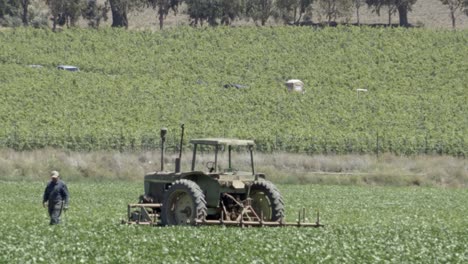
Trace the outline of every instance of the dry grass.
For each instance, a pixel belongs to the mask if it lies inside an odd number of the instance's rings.
[[[282,154],[273,154],[271,158],[267,155],[261,155],[257,161],[257,167],[268,173],[274,182],[297,183],[349,184],[356,185],[381,185],[404,186],[412,185],[454,187],[468,187],[468,164],[466,160],[447,156],[425,156],[405,157],[388,154],[382,155],[378,158],[374,156],[362,155],[325,156],[321,155],[311,156],[284,153]]]
[[[258,153],[255,160],[256,171],[266,173],[268,178],[277,183],[308,184],[371,185],[415,186],[468,187],[468,164],[466,160],[447,156],[427,156],[403,157],[386,154],[379,157],[364,155],[354,155],[332,156],[317,155],[313,156],[286,153],[264,154]],[[86,153],[49,149],[26,152],[17,152],[5,149],[0,151],[0,179],[7,180],[47,180],[50,170],[59,170],[65,179],[78,180],[134,180],[141,181],[145,173],[160,169],[160,154],[156,152],[132,153],[106,152],[92,152]],[[204,164],[208,161],[214,160],[212,154],[208,153],[199,154],[196,170],[204,170]],[[235,154],[233,164],[248,169],[249,157],[245,155],[238,158]],[[165,170],[174,170],[174,160],[177,154],[168,153],[165,159]],[[191,162],[191,153],[184,153],[182,166],[183,170],[189,170]],[[220,164],[226,164],[226,154],[220,158]]]
[[[93,152],[87,153],[73,152],[51,149],[37,150],[29,152],[17,152],[10,150],[2,150],[0,153],[0,177],[9,180],[22,179],[40,179],[47,178],[51,170],[59,170],[64,179],[90,179],[94,180],[111,179],[117,179],[134,180],[141,179],[145,172],[149,171],[152,166],[152,160],[156,160],[155,153],[125,154],[117,152]]]

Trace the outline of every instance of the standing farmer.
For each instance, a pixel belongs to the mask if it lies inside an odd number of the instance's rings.
[[[43,200],[43,205],[44,207],[48,206],[48,211],[50,218],[50,225],[59,224],[60,220],[60,216],[63,210],[68,210],[69,194],[68,189],[65,183],[59,179],[59,173],[56,171],[51,171],[51,179],[44,191]]]

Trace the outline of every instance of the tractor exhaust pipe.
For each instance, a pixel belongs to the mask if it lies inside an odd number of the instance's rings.
[[[181,160],[183,148],[183,144],[184,130],[184,124],[181,124],[181,134],[179,150],[179,156],[175,161],[175,173],[179,173],[181,170]]]
[[[167,128],[161,128],[160,132],[161,140],[161,171],[164,171],[164,162],[165,144],[166,136],[167,132]]]

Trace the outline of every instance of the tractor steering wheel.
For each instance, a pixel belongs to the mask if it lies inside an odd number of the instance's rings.
[[[210,173],[215,171],[215,165],[213,161],[210,161],[206,162],[205,166],[206,166]]]

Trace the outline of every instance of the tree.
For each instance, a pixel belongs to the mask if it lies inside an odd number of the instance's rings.
[[[246,6],[246,15],[251,18],[252,18],[255,23],[256,25],[258,20],[259,21],[263,27],[266,23],[266,22],[271,15],[273,15],[273,0],[250,0],[252,1],[247,1]]]
[[[357,25],[360,25],[360,9],[362,5],[363,0],[353,0],[354,7],[356,8],[356,13]]]
[[[69,26],[76,26],[76,23],[81,15],[81,11],[82,11],[85,4],[84,0],[67,0],[65,6],[64,14],[66,23],[70,23],[66,25]]]
[[[128,20],[127,16],[128,10],[128,0],[108,0],[110,5],[112,16],[112,27],[123,27],[128,28]]]
[[[312,9],[312,5],[314,0],[276,0],[276,6],[278,13],[274,15],[278,18],[279,17],[286,23],[290,23],[297,24],[301,21],[303,14],[310,13]]]
[[[352,1],[348,0],[320,0],[319,5],[321,12],[325,14],[327,19],[327,21],[330,25],[330,22],[335,21],[337,17],[344,16],[350,13],[351,11],[352,5]]]
[[[24,25],[28,25],[29,19],[28,13],[29,5],[31,4],[31,0],[0,0],[0,18],[4,18],[5,14],[6,15],[13,17],[21,17],[21,20]]]
[[[392,17],[397,13],[398,9],[398,8],[395,1],[386,1],[388,2],[387,6],[388,24],[390,27],[392,24]]]
[[[55,32],[57,24],[62,26],[66,24],[68,26],[75,26],[78,19],[81,14],[81,10],[83,9],[83,4],[84,4],[83,0],[45,0],[53,17],[53,29]]]
[[[229,25],[236,17],[241,17],[245,6],[243,0],[185,0],[187,7],[187,13],[192,20],[193,20],[191,24],[195,26],[199,24],[203,25],[203,21],[207,21],[210,26],[214,26],[218,25],[218,18],[221,24],[225,25]]]
[[[466,14],[468,15],[468,0],[441,0],[442,4],[448,6],[450,12],[450,16],[452,23],[452,28],[455,29],[456,25],[456,12],[458,11],[462,11]]]
[[[108,19],[107,14],[109,10],[108,3],[109,2],[105,2],[104,5],[98,4],[96,0],[88,0],[86,7],[82,10],[82,15],[84,19],[88,20],[88,26],[89,26],[93,28],[98,28],[102,19],[106,20]]]
[[[123,27],[128,28],[128,21],[127,14],[132,11],[147,6],[148,2],[147,0],[107,0],[109,3],[112,15],[112,27]]]
[[[30,0],[19,0],[22,8],[22,21],[24,25],[28,25],[29,18],[28,13],[29,6],[31,2]]]
[[[52,17],[53,24],[52,28],[54,32],[56,29],[56,27],[59,21],[59,17],[60,17],[64,9],[65,0],[46,0],[46,4],[48,5],[50,13],[51,13]]]
[[[191,25],[194,26],[198,26],[199,23],[202,27],[205,20],[212,25],[216,25],[216,18],[218,15],[218,8],[219,10],[218,4],[216,0],[185,0],[187,7],[187,13],[192,20]]]
[[[19,5],[18,7],[18,2],[15,0],[0,0],[0,18],[3,18],[8,15],[9,16],[16,16],[18,13]]]
[[[224,25],[230,25],[234,19],[241,17],[244,10],[244,1],[240,0],[221,0],[220,2],[221,24]]]
[[[374,8],[375,12],[380,15],[380,9],[384,6],[388,6],[390,11],[391,9],[392,11],[392,7],[395,7],[395,10],[397,10],[399,15],[399,25],[402,26],[409,26],[408,19],[408,13],[409,11],[410,13],[412,5],[418,0],[366,0],[366,4],[370,7]],[[389,17],[391,14],[391,10],[390,12],[389,10]]]
[[[159,19],[160,30],[161,28],[162,30],[165,18],[169,13],[171,9],[176,15],[178,8],[178,6],[181,4],[182,0],[148,0],[149,5],[158,10],[157,12]]]

